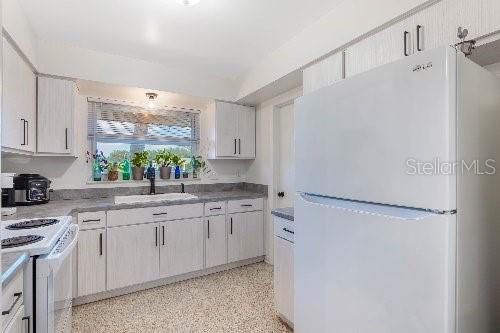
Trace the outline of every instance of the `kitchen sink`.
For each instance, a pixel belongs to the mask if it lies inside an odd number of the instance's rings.
[[[163,193],[165,194],[145,195],[141,195],[119,196],[115,196],[115,204],[124,204],[141,203],[154,202],[165,201],[188,200],[198,198],[195,195],[186,193]]]

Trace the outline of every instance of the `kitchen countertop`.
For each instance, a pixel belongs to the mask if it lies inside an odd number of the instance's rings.
[[[10,253],[2,253],[2,258],[1,281],[2,289],[12,280],[20,270],[24,268],[29,259],[28,255],[24,252],[14,252]]]
[[[46,204],[30,206],[18,206],[16,214],[4,218],[4,220],[11,220],[50,217],[63,216],[67,216],[82,212],[115,210],[175,205],[231,200],[259,198],[265,197],[265,194],[240,190],[233,191],[211,192],[206,192],[190,193],[197,196],[197,198],[185,200],[165,201],[140,203],[126,204],[115,204],[113,197],[86,199],[50,201]]]
[[[294,221],[294,208],[292,207],[288,207],[286,208],[278,208],[271,211],[272,214],[278,217],[280,217],[286,219],[290,221]]]

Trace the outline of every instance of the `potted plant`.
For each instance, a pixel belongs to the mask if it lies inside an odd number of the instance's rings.
[[[201,156],[192,156],[190,160],[191,167],[193,171],[193,178],[198,178],[198,170],[199,170],[205,167],[205,161],[203,161]]]
[[[133,180],[143,180],[145,167],[147,166],[148,162],[148,158],[149,154],[147,150],[142,152],[135,152],[131,160],[133,166],[132,168]]]
[[[118,180],[119,170],[120,172],[123,168],[123,166],[122,162],[120,163],[116,162],[112,162],[107,165],[108,175],[108,181],[114,181]]]
[[[160,178],[163,179],[170,179],[171,173],[171,161],[173,154],[168,151],[165,148],[157,153],[156,158],[155,156],[155,161],[158,166],[160,170]]]
[[[171,157],[172,166],[173,164],[175,167],[175,179],[180,179],[181,172],[180,169],[181,165],[183,162],[182,158],[177,155],[173,154]]]

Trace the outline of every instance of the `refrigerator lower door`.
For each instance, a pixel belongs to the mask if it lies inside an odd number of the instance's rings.
[[[302,173],[298,173],[295,182],[297,191],[333,197],[419,208],[449,211],[456,209],[456,183],[452,164],[456,159],[456,51],[450,46],[424,52],[352,77],[299,98],[295,104],[295,166],[312,166],[319,171],[318,176],[304,177]]]
[[[452,333],[454,328],[455,250],[456,215],[438,215],[423,211],[325,198],[298,194],[295,203],[295,304],[295,332],[302,333],[314,332],[369,333]]]

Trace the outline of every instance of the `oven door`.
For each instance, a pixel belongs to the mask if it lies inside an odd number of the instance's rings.
[[[36,300],[35,333],[54,333],[71,332],[72,283],[72,252],[77,244],[79,228],[77,224],[72,224],[58,242],[51,252],[47,255],[42,256],[37,259],[36,268]]]

